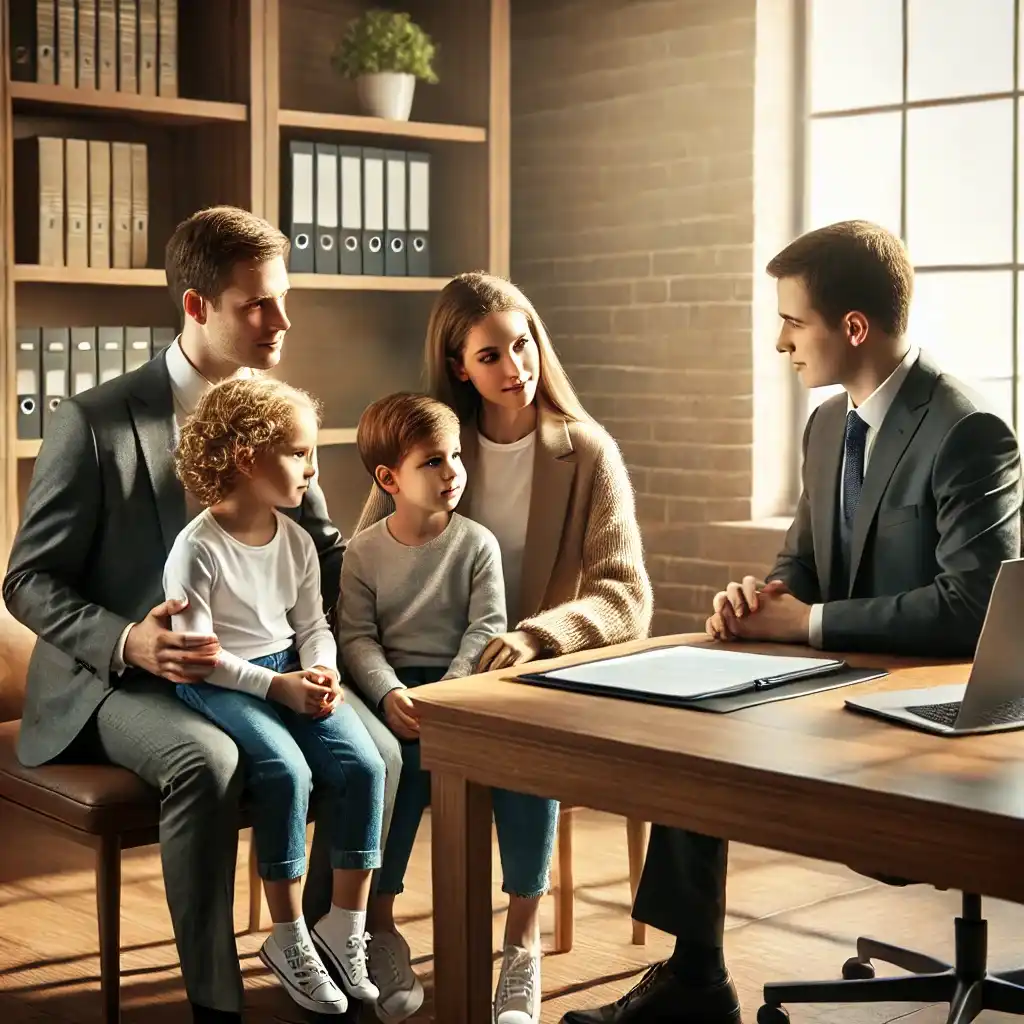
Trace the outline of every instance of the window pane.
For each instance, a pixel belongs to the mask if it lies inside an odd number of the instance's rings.
[[[900,234],[900,214],[901,116],[898,112],[870,115],[817,119],[810,121],[809,142],[809,190],[806,226],[808,230],[844,219],[866,219],[880,224]]]
[[[809,52],[810,107],[812,112],[874,106],[902,102],[902,0],[811,0],[809,7]]]
[[[1012,272],[920,273],[916,275],[908,336],[932,355],[942,368],[978,390],[998,405],[997,411],[1009,418],[1012,412],[1013,334]]]
[[[807,390],[806,395],[806,405],[807,415],[804,422],[806,423],[806,419],[815,409],[832,396],[841,393],[844,389],[839,385],[829,385],[821,387]]]
[[[1012,0],[908,0],[908,97],[910,101],[1008,91],[1013,89],[1014,4]]]
[[[907,169],[907,243],[915,264],[943,265],[1011,262],[1012,256],[1012,100],[1002,100],[912,110],[908,112]]]

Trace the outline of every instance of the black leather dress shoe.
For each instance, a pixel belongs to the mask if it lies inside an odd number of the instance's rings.
[[[680,982],[664,962],[653,966],[635,987],[614,1003],[591,1010],[570,1011],[562,1017],[561,1024],[741,1024],[741,1014],[735,988],[730,978],[713,987],[697,988]]]
[[[241,1014],[213,1009],[192,1002],[193,1024],[242,1024],[242,1018]]]

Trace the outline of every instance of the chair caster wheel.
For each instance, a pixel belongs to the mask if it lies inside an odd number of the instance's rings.
[[[785,1007],[763,1004],[758,1010],[756,1019],[758,1024],[789,1024],[789,1015]]]
[[[844,964],[842,968],[842,977],[846,980],[863,980],[875,978],[875,971],[873,966],[870,962],[866,963],[856,958],[850,958]]]

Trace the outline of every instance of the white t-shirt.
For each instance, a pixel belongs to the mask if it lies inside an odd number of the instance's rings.
[[[522,561],[525,546],[533,479],[536,442],[536,430],[511,444],[498,444],[479,434],[479,456],[472,492],[472,517],[494,534],[500,548],[505,587],[506,605],[509,617],[509,628],[515,628],[515,617],[521,617],[520,600]]]
[[[303,669],[319,665],[337,671],[337,645],[323,613],[319,560],[311,536],[296,523],[275,511],[277,529],[273,538],[263,546],[248,545],[231,536],[218,523],[209,509],[203,510],[178,534],[165,565],[163,580],[166,599],[186,597],[190,605],[172,620],[174,631],[216,634],[222,649],[217,665],[205,681],[226,688],[240,690],[265,698],[275,672],[249,661],[283,651],[295,643]]]

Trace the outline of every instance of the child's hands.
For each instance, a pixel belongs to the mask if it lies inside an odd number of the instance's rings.
[[[383,699],[382,704],[387,724],[400,739],[409,740],[418,740],[420,730],[417,713],[413,702],[406,689],[398,688],[388,692]]]
[[[319,670],[301,670],[293,672],[275,675],[268,691],[269,698],[290,708],[298,714],[320,717],[324,711],[325,703],[333,696],[333,688],[327,680],[327,674]],[[323,683],[318,682],[319,679],[325,679]]]
[[[340,682],[339,674],[334,670],[317,664],[307,673],[307,677],[312,677],[313,681],[329,687],[331,692],[326,695],[320,711],[313,717],[324,718],[330,715],[340,703],[344,703],[344,695]]]

